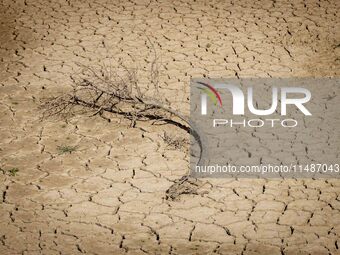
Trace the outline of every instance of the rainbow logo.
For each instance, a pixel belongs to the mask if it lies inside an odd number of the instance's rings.
[[[199,84],[205,86],[202,88],[198,88],[201,90],[205,93],[207,94],[214,104],[215,105],[217,105],[218,102],[221,108],[222,106],[222,102],[220,94],[217,91],[214,87],[206,83],[200,82],[196,82]]]

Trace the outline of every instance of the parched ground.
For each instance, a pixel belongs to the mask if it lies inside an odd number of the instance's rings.
[[[76,62],[95,67],[103,59],[123,62],[128,66],[139,68],[142,76],[148,66],[152,43],[162,63],[161,89],[167,99],[184,112],[188,110],[189,81],[191,77],[316,77],[339,75],[339,1],[249,1],[178,1],[162,0],[156,1],[54,0],[3,0],[0,4],[0,152],[0,254],[259,254],[264,255],[287,254],[340,254],[340,180],[300,180],[202,179],[196,194],[183,194],[173,201],[165,199],[165,191],[188,170],[188,156],[185,150],[175,150],[167,145],[161,137],[165,131],[184,136],[176,127],[137,122],[136,128],[129,128],[129,124],[112,115],[110,123],[98,116],[80,115],[68,120],[40,120],[39,99],[66,91],[72,82],[70,75],[78,71]],[[75,151],[63,153],[58,146],[74,146]]]

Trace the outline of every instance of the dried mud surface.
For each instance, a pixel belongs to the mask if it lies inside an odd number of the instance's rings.
[[[127,128],[129,124],[111,115],[111,123],[97,116],[80,115],[68,120],[40,120],[39,99],[66,91],[72,81],[70,75],[77,71],[76,62],[92,66],[108,56],[124,60],[127,65],[137,65],[142,69],[148,65],[149,37],[160,56],[164,69],[161,81],[166,98],[187,112],[190,77],[318,77],[339,75],[339,1],[265,1],[107,1],[101,0],[85,1],[5,0],[0,3],[0,166],[4,171],[0,173],[0,254],[269,254],[340,254],[340,180],[294,180],[204,179],[195,187],[173,201],[165,199],[165,191],[188,170],[188,157],[185,151],[169,148],[160,137],[166,131],[186,135],[174,127],[138,123],[136,128]],[[72,153],[60,153],[58,146],[76,146]],[[18,168],[19,172],[13,177],[8,170]]]

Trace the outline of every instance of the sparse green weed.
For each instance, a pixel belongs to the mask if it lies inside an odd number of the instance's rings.
[[[0,170],[3,174],[7,174],[11,176],[16,176],[16,175],[19,171],[20,170],[16,167],[12,167],[14,168],[6,169],[8,170],[1,168],[0,169]]]
[[[7,170],[10,176],[16,176],[16,175],[19,171],[19,169],[15,167],[13,168],[12,168],[8,170]]]
[[[63,154],[70,153],[70,154],[75,151],[76,151],[77,147],[78,146],[72,146],[64,145],[60,145],[62,146],[58,146],[57,149],[59,153],[59,154]]]

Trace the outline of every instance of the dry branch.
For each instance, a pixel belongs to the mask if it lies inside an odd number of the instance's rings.
[[[78,64],[81,70],[79,74],[70,76],[73,82],[71,92],[57,97],[48,98],[44,100],[41,105],[44,117],[61,116],[68,117],[79,112],[87,112],[94,116],[98,114],[101,116],[104,111],[122,116],[122,117],[131,121],[131,126],[134,127],[137,121],[159,121],[177,126],[189,133],[195,138],[201,148],[200,161],[203,153],[202,144],[202,138],[192,122],[189,122],[189,118],[173,108],[165,98],[160,96],[159,81],[160,72],[156,53],[151,63],[148,86],[142,87],[139,81],[136,68],[128,68],[121,64],[116,68],[101,66],[97,69]]]

